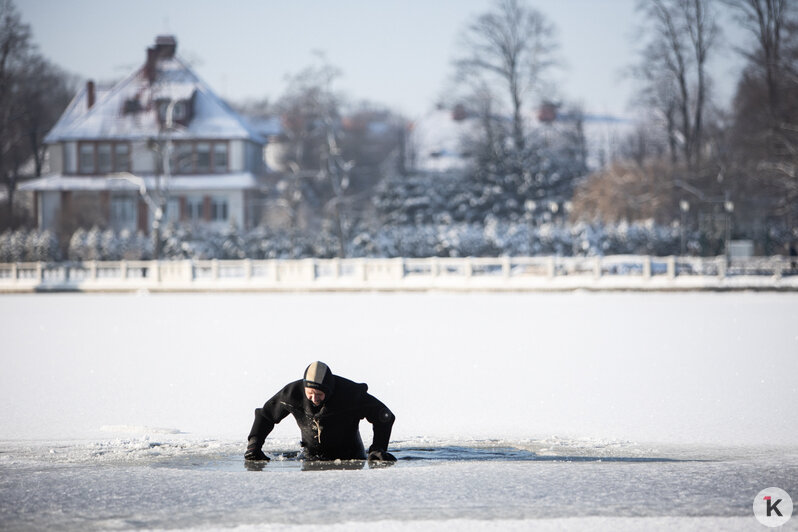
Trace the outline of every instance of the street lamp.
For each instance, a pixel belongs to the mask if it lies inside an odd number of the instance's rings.
[[[680,213],[681,213],[680,230],[680,253],[683,257],[686,253],[686,220],[687,214],[690,208],[690,203],[686,200],[682,199],[679,203]]]
[[[724,206],[726,222],[725,241],[725,245],[726,259],[727,267],[730,266],[731,260],[730,246],[731,232],[731,217],[734,210],[734,203],[727,197],[724,202]]]
[[[530,199],[525,201],[524,206],[525,213],[528,225],[528,238],[529,256],[533,256],[534,244],[534,234],[535,212],[538,204],[533,200]]]

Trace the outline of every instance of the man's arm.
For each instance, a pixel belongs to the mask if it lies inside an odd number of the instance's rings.
[[[373,426],[373,439],[372,444],[369,448],[369,452],[368,456],[369,460],[388,461],[396,461],[395,457],[391,454],[387,452],[392,426],[395,420],[394,414],[380,401],[370,394],[365,394],[365,417]]]
[[[255,410],[255,418],[250,432],[248,438],[248,444],[245,458],[249,460],[269,460],[261,450],[267,436],[273,430],[274,425],[278,423],[288,415],[289,411],[286,407],[286,401],[289,397],[288,385],[266,402],[263,407]]]

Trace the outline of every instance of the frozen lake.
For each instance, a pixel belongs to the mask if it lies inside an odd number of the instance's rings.
[[[798,295],[761,293],[601,294],[438,294],[339,294],[29,295],[0,297],[3,370],[0,374],[0,526],[3,530],[170,528],[305,529],[324,524],[343,530],[398,529],[617,529],[748,530],[757,526],[750,507],[758,490],[778,485],[798,500]],[[241,456],[254,409],[317,358],[328,363],[333,371],[368,385],[397,415],[391,446],[400,461],[393,467],[373,469],[359,462],[322,469],[290,458],[298,448],[296,425],[288,419],[277,427],[263,449],[276,458],[260,471],[247,470]],[[370,440],[369,426],[363,424],[364,441]]]

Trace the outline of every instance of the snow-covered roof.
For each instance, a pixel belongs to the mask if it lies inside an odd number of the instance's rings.
[[[18,189],[29,191],[76,191],[137,190],[137,186],[123,178],[112,178],[84,177],[57,175],[53,175],[21,183]],[[174,176],[170,177],[165,188],[171,191],[218,190],[231,190],[252,189],[258,186],[257,178],[249,172],[206,175]],[[158,185],[158,176],[141,176],[147,189],[155,189]]]
[[[45,139],[47,143],[71,140],[96,139],[110,139],[129,140],[150,138],[158,135],[161,129],[158,114],[158,100],[193,100],[192,118],[185,127],[179,127],[171,134],[174,139],[249,139],[262,144],[265,140],[241,117],[209,88],[182,59],[175,55],[167,57],[161,57],[154,61],[153,75],[149,73],[146,64],[111,88],[95,88],[95,103],[89,108],[89,89],[85,86],[78,93]]]

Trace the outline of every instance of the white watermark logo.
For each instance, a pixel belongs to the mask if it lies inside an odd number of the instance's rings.
[[[756,496],[753,503],[753,511],[755,516],[760,523],[769,527],[778,527],[786,523],[791,517],[793,510],[793,501],[787,492],[777,487],[770,487],[759,492]]]

